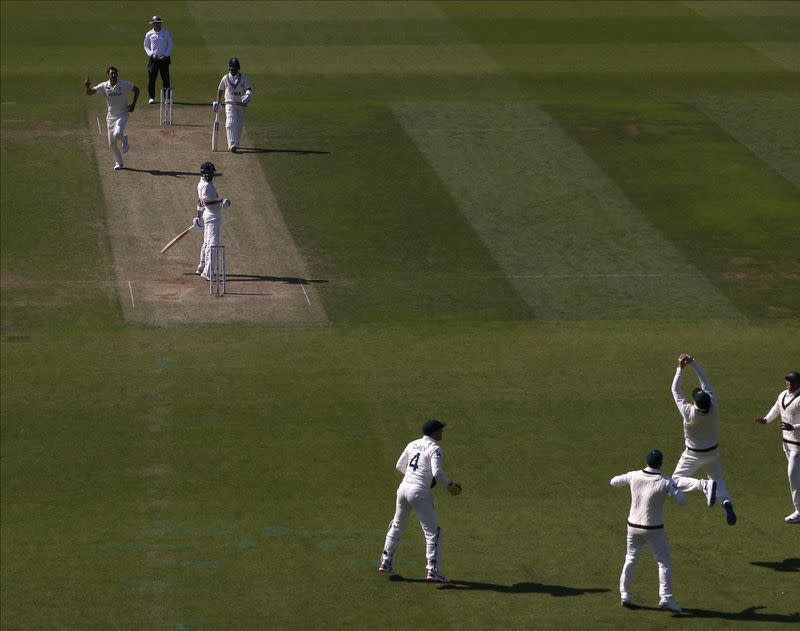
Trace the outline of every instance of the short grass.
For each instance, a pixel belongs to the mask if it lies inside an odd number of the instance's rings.
[[[2,301],[2,585],[0,621],[4,629],[295,629],[426,628],[661,629],[773,628],[800,620],[791,592],[797,534],[781,520],[790,507],[777,427],[751,423],[771,406],[785,370],[797,367],[797,261],[792,230],[800,201],[796,187],[752,135],[736,133],[706,106],[734,96],[758,100],[775,93],[787,113],[798,98],[798,78],[746,37],[796,46],[796,3],[717,3],[707,16],[679,2],[571,3],[92,3],[5,3],[2,10]],[[173,72],[179,101],[209,103],[227,57],[237,54],[257,88],[246,129],[253,145],[273,151],[258,155],[294,238],[319,279],[330,326],[289,329],[278,324],[149,328],[124,323],[113,283],[105,214],[86,116],[98,102],[83,96],[80,83],[88,71],[96,81],[110,62],[143,88],[145,73],[140,43],[148,17],[163,14],[178,41]],[[468,166],[454,188],[398,114],[402,107],[438,106],[441,112],[490,104],[502,111],[538,107],[563,131],[564,146],[579,150],[629,204],[609,224],[634,215],[733,306],[709,318],[708,303],[681,301],[661,314],[656,297],[644,299],[641,318],[631,311],[590,318],[569,310],[547,318],[531,306],[496,254],[508,245],[477,230],[456,190],[517,185],[505,167],[492,182]],[[610,476],[639,467],[647,449],[661,447],[670,470],[681,450],[681,429],[669,392],[675,357],[684,350],[699,356],[723,401],[723,463],[741,520],[733,529],[698,497],[667,511],[676,595],[687,613],[676,618],[655,610],[657,586],[653,561],[645,556],[635,584],[638,612],[619,608],[616,583],[623,558],[628,493],[608,487]],[[393,462],[424,419],[435,414],[450,424],[443,443],[447,470],[466,485],[462,498],[439,495],[446,572],[458,581],[445,589],[423,584],[423,538],[412,522],[397,555],[398,581],[375,572],[398,478]],[[561,173],[540,224],[551,231],[576,182]],[[769,112],[770,137],[790,136],[795,120]],[[653,253],[609,239],[601,254],[611,260],[627,248],[646,260]],[[587,203],[605,207],[599,179],[586,183]],[[527,217],[505,204],[510,230],[524,233]],[[567,232],[552,231],[553,251],[574,246]],[[536,151],[515,152],[524,173]],[[521,249],[516,262],[523,269],[534,257]],[[487,156],[503,147],[490,133]],[[463,132],[468,119],[448,121]]]

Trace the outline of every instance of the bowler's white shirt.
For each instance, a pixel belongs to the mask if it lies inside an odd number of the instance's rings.
[[[778,396],[776,402],[765,417],[769,423],[780,416],[781,420],[794,426],[794,430],[790,431],[783,430],[782,434],[784,440],[792,441],[792,443],[785,443],[787,448],[791,451],[800,451],[800,445],[792,444],[800,442],[800,390],[796,390],[790,394],[787,390],[783,390]]]
[[[164,56],[170,56],[173,46],[171,35],[168,30],[162,27],[160,31],[156,31],[152,29],[146,33],[144,40],[144,50],[148,57],[153,55]]]
[[[610,480],[610,485],[617,487],[630,485],[631,503],[628,519],[628,524],[653,527],[664,525],[663,508],[666,497],[671,496],[681,505],[685,503],[685,496],[677,487],[676,483],[658,470],[647,467],[642,470],[631,471],[615,477]]]
[[[450,485],[450,480],[441,467],[442,451],[437,442],[428,435],[410,442],[403,451],[396,465],[397,470],[404,474],[403,483],[430,490],[434,477],[445,486]]]
[[[701,388],[710,395],[711,405],[708,411],[704,413],[698,410],[692,402],[686,399],[681,389],[681,383],[682,369],[678,365],[672,384],[672,392],[674,400],[682,417],[686,446],[695,449],[706,449],[719,444],[719,411],[717,399],[712,386],[705,373],[698,363],[693,361],[694,369],[700,381]]]
[[[111,86],[110,81],[106,81],[96,85],[93,89],[99,94],[103,94],[107,100],[108,109],[107,118],[109,119],[118,118],[128,113],[129,101],[128,95],[133,89],[135,85],[130,82],[122,80],[118,80],[115,86]]]
[[[240,72],[235,78],[228,73],[222,77],[218,89],[224,92],[224,103],[241,103],[242,98],[247,91],[252,89],[247,77]]]

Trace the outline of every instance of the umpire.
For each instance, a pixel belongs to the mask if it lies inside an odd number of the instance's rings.
[[[144,50],[148,57],[148,82],[149,104],[155,104],[155,88],[157,76],[161,74],[163,89],[171,89],[169,69],[173,44],[171,35],[168,30],[162,28],[163,19],[159,16],[153,16],[151,22],[153,28],[146,33],[144,40]]]

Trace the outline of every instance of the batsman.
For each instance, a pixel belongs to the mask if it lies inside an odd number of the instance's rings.
[[[205,279],[210,281],[211,250],[212,246],[219,246],[221,237],[222,208],[227,208],[231,203],[229,199],[220,197],[214,184],[213,180],[216,170],[214,164],[210,162],[203,162],[200,167],[201,177],[197,187],[198,198],[196,223],[202,219],[204,230],[204,237],[200,255],[200,261],[196,273]]]

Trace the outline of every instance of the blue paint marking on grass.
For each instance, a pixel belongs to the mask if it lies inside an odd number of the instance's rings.
[[[168,357],[164,356],[162,356],[160,361],[162,370],[163,369],[166,369],[168,366]]]
[[[224,567],[224,562],[220,561],[184,561],[178,563],[178,567],[182,569],[218,569]]]
[[[265,525],[262,529],[262,534],[267,537],[290,537],[292,534],[291,529],[287,527],[278,525]]]

